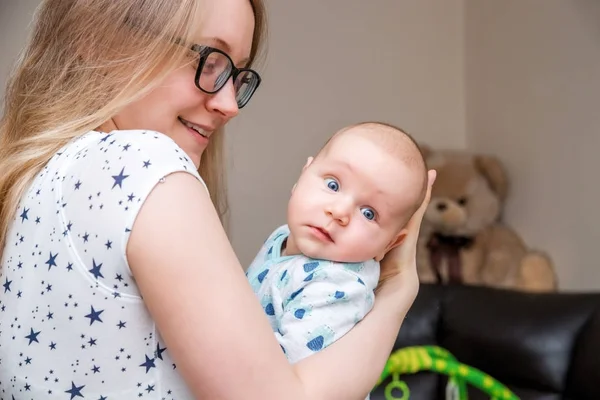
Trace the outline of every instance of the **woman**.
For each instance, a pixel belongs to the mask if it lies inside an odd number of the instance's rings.
[[[32,36],[8,90],[0,134],[0,239],[2,254],[0,302],[0,384],[3,395],[11,398],[170,399],[341,399],[364,398],[374,384],[391,349],[401,322],[419,290],[414,261],[417,232],[427,199],[413,219],[405,245],[387,257],[382,273],[390,278],[381,284],[373,311],[345,337],[322,352],[291,366],[279,347],[219,221],[225,206],[221,183],[223,126],[245,106],[260,83],[259,73],[251,69],[264,35],[264,9],[261,0],[94,0],[44,0],[39,10]]]

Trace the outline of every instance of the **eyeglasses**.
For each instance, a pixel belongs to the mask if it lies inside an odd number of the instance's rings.
[[[237,68],[229,56],[224,52],[218,49],[206,46],[197,45],[193,45],[192,50],[200,54],[200,58],[195,77],[195,83],[197,87],[205,93],[212,94],[216,93],[223,88],[230,78],[233,77],[237,105],[239,109],[243,108],[248,102],[260,84],[261,78],[257,72],[248,68]]]

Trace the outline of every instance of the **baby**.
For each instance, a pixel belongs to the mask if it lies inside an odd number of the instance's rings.
[[[418,147],[411,137],[400,129],[384,123],[365,122],[342,129],[329,140],[314,159],[310,157],[293,189],[288,206],[287,223],[271,234],[248,269],[246,274],[266,313],[277,338],[289,361],[294,363],[326,347],[343,336],[372,309],[375,291],[380,276],[379,262],[389,250],[401,244],[407,233],[405,226],[424,200],[427,182],[427,172],[424,160]]]

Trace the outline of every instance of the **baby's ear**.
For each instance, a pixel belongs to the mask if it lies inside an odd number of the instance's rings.
[[[377,255],[375,258],[376,261],[381,261],[387,253],[393,249],[401,244],[405,239],[408,233],[408,229],[404,228],[395,236],[382,253],[382,254]]]
[[[303,171],[313,162],[314,158],[312,157],[308,157],[307,161],[303,168]]]
[[[302,169],[302,172],[304,172],[313,161],[314,158],[309,156],[305,164]],[[293,193],[297,185],[297,181],[293,186],[291,192]]]

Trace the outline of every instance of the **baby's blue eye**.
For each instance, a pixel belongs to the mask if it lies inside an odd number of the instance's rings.
[[[369,220],[373,220],[375,217],[375,211],[370,208],[366,207],[361,209],[362,214]]]
[[[337,191],[339,190],[339,186],[338,182],[334,179],[330,178],[324,179],[327,186],[330,190],[338,192]]]

